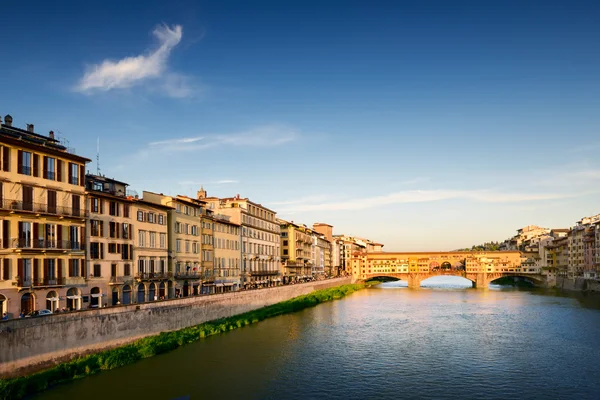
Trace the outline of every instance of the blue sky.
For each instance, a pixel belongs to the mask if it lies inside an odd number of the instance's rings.
[[[120,2],[116,1],[13,2],[3,5],[0,114],[11,113],[17,126],[34,123],[38,132],[58,131],[78,153],[94,159],[100,137],[100,168],[105,175],[129,182],[132,189],[192,195],[202,183],[210,195],[229,196],[238,193],[278,211],[281,217],[308,224],[319,221],[332,224],[336,233],[353,234],[384,242],[387,250],[447,250],[511,236],[517,228],[530,224],[566,228],[583,216],[600,212],[600,134],[600,52],[600,5],[594,1],[546,1],[414,1],[406,2],[358,1],[212,2],[174,1]]]

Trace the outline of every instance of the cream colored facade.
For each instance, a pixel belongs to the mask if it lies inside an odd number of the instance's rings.
[[[91,160],[72,153],[55,138],[52,132],[47,136],[36,134],[32,124],[26,130],[12,126],[12,117],[6,116],[0,131],[0,311],[12,318],[34,310],[64,308],[79,309],[88,306],[83,300],[90,298],[86,285],[88,274],[85,267],[85,251],[84,247],[86,210],[84,181],[85,164]]]
[[[306,279],[312,277],[312,270],[314,265],[313,246],[313,231],[305,226],[296,224],[292,222],[278,219],[280,228],[281,244],[281,264],[284,283]]]
[[[140,303],[146,301],[152,301],[156,299],[171,297],[175,295],[172,278],[173,274],[168,269],[168,223],[167,214],[172,208],[168,206],[157,204],[141,199],[135,199],[132,209],[134,232],[134,283],[132,288],[127,284],[120,288],[119,297],[120,304]]]
[[[240,224],[242,228],[242,271],[243,285],[257,285],[270,286],[278,284],[281,280],[279,276],[280,260],[279,224],[276,219],[276,213],[261,205],[239,196],[228,198],[207,197],[205,190],[199,190],[198,198],[207,202],[210,210],[217,214],[221,214],[230,217],[230,221],[236,224]]]
[[[104,305],[115,305],[119,299],[117,294],[124,284],[133,285],[133,227],[132,208],[133,200],[125,195],[127,184],[101,176],[87,174],[86,179],[87,207],[89,214],[89,219],[86,225],[86,265],[89,272],[90,302],[91,307],[100,307]]]
[[[200,280],[202,273],[201,244],[201,218],[204,202],[184,196],[170,196],[144,191],[142,196],[146,201],[171,207],[167,214],[168,236],[168,260],[169,266],[168,270],[172,275],[174,282],[174,292],[176,297],[200,294]]]
[[[242,255],[241,254],[241,226],[232,222],[229,222],[229,218],[224,216],[216,216],[214,220],[214,277],[215,293],[234,291],[240,289],[241,279],[240,275]]]

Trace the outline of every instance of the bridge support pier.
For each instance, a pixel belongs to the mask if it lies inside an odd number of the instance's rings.
[[[409,276],[407,280],[408,282],[408,288],[412,289],[416,289],[420,288],[421,279],[417,276]]]

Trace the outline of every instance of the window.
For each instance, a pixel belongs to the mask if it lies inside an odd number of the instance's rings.
[[[33,188],[29,186],[22,186],[22,209],[25,210],[29,211],[33,211]]]
[[[122,226],[122,238],[125,239],[130,239],[130,233],[131,225],[127,223],[123,223]]]
[[[181,224],[180,222],[176,222],[175,225],[175,233],[180,233],[181,231]]]
[[[144,215],[143,211],[138,211],[137,214],[137,219],[138,221],[143,222],[144,220]]]
[[[288,250],[286,249],[283,250],[283,255],[288,255]]]
[[[114,201],[110,201],[109,204],[109,215],[114,216],[119,216],[119,205],[118,203]]]
[[[57,225],[53,224],[46,224],[45,239],[47,248],[57,248]]]
[[[101,265],[99,264],[94,264],[93,267],[93,277],[101,277]]]
[[[146,245],[146,232],[142,230],[139,231],[138,246],[141,247],[145,247]]]
[[[130,260],[132,256],[132,245],[128,245],[124,244],[121,247],[121,259],[126,260]]]
[[[155,217],[154,213],[150,213],[152,212],[148,213],[148,222],[151,223],[155,223],[154,215]]]
[[[78,165],[73,163],[69,163],[69,183],[70,183],[74,185],[78,185],[79,183],[79,167]]]
[[[190,242],[186,240],[185,243],[185,251],[186,253],[190,253]]]
[[[91,233],[89,234],[93,237],[101,237],[103,234],[102,230],[103,224],[103,222],[98,220],[90,220]]]
[[[96,213],[101,213],[101,200],[97,198],[91,198],[90,201],[90,206],[91,212]]]
[[[113,278],[117,276],[117,264],[111,264],[111,277],[113,277]]]
[[[21,174],[27,175],[31,175],[32,173],[32,154],[29,152],[27,152],[19,150],[19,159],[20,157],[18,168],[18,172]]]
[[[160,233],[160,248],[164,249],[165,247],[166,249],[166,234],[164,233]]]
[[[91,244],[90,242],[90,258],[93,259],[103,259],[103,250],[104,248],[103,243],[92,242]]]
[[[56,162],[57,161],[53,158],[49,157],[44,157],[44,178],[51,180],[55,180]]]
[[[165,215],[159,214],[158,217],[158,224],[161,225],[165,225],[164,216]]]
[[[123,204],[123,217],[128,218],[129,218],[129,212],[130,208],[129,204]]]
[[[120,244],[110,243],[108,245],[108,253],[115,254],[121,253],[120,252]]]
[[[156,246],[156,233],[154,232],[150,232],[149,235],[150,240],[149,243],[149,247],[151,248],[155,248]]]
[[[182,240],[178,239],[176,241],[176,252],[181,252],[181,241]]]
[[[80,231],[79,227],[74,226],[70,226],[69,230],[70,238],[70,242],[71,249],[80,249]],[[102,226],[101,228],[101,234],[102,232]]]
[[[109,222],[109,237],[112,238],[119,238],[119,223],[114,222],[110,221],[112,222]]]
[[[288,246],[288,240],[283,240],[283,246]]]
[[[124,276],[130,276],[131,274],[131,265],[129,264],[124,264]]]
[[[24,248],[28,248],[32,247],[32,224],[29,222],[19,222],[19,246],[17,247]]]

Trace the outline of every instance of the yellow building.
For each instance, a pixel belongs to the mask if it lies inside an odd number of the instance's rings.
[[[86,178],[87,208],[89,212],[89,219],[86,228],[86,264],[89,272],[90,302],[90,307],[100,307],[104,305],[115,305],[118,300],[118,296],[112,296],[114,288],[133,283],[132,265],[133,261],[133,217],[131,209],[134,200],[127,197],[126,190],[128,184],[101,176],[88,174]],[[113,293],[118,294],[118,290]]]
[[[313,231],[305,226],[298,225],[278,218],[280,227],[281,245],[281,262],[283,279],[284,283],[299,281],[312,277],[313,258],[312,251],[312,245],[313,241],[312,237]]]
[[[214,217],[214,211],[207,209],[203,209],[201,216],[201,244],[202,274],[202,281],[201,294],[210,294],[215,292],[215,280],[216,276],[215,272],[214,255],[214,232],[215,228]]]
[[[45,136],[35,133],[33,125],[28,125],[26,130],[12,126],[12,117],[7,115],[0,127],[0,268],[0,309],[14,319],[22,312],[26,314],[34,310],[64,308],[78,309],[88,306],[82,301],[89,298],[86,287],[87,272],[85,266],[85,253],[83,244],[85,237],[85,164],[91,160],[74,154],[57,140],[52,132]]]
[[[157,204],[141,199],[136,198],[132,206],[132,214],[135,219],[133,224],[134,252],[133,251],[135,269],[133,286],[125,284],[121,287],[113,287],[112,297],[119,299],[120,304],[140,303],[175,296],[172,274],[168,270],[168,225],[167,214],[172,208],[168,206]]]
[[[186,297],[192,295],[198,295],[200,291],[202,268],[201,261],[201,216],[205,202],[180,195],[175,197],[144,191],[143,199],[152,203],[165,205],[171,207],[167,212],[169,266],[168,271],[173,274],[174,286],[174,296],[179,297]]]
[[[241,226],[230,221],[228,217],[224,216],[215,216],[214,223],[214,277],[215,293],[219,293],[238,290],[240,286],[241,246]]]

